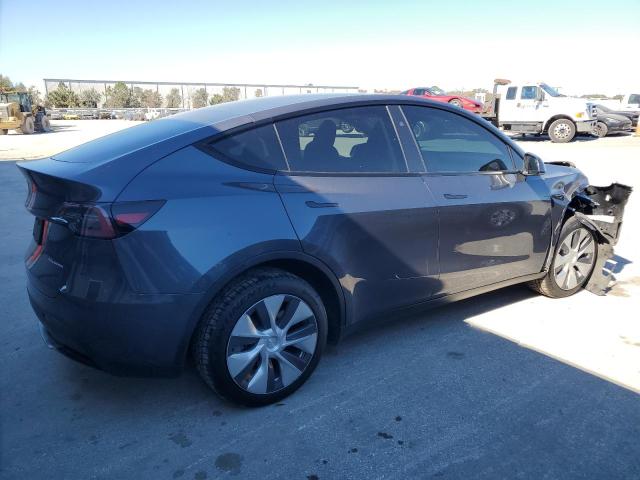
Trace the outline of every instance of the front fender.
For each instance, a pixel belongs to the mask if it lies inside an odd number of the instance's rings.
[[[595,294],[604,295],[608,289],[612,278],[610,270],[606,269],[606,264],[613,256],[614,252],[613,248],[618,242],[623,221],[624,208],[632,191],[632,187],[615,183],[606,187],[588,186],[583,191],[575,195],[569,204],[568,209],[578,221],[594,233],[598,241],[598,250],[597,259],[592,276],[585,288]]]
[[[617,183],[613,183],[607,187],[587,186],[584,191],[576,194],[570,203],[569,207],[577,219],[599,235],[601,243],[606,242],[613,246],[617,244],[620,234],[625,206],[632,191],[632,187]]]

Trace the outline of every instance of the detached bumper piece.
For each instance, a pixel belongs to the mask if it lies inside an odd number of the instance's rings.
[[[632,191],[632,187],[617,183],[604,187],[588,186],[582,193],[575,196],[570,205],[576,218],[595,233],[598,241],[598,257],[590,280],[585,288],[589,291],[598,295],[605,295],[610,288],[611,283],[614,279],[613,273],[608,265],[614,255],[613,247],[617,244],[620,234],[624,212],[624,208]]]

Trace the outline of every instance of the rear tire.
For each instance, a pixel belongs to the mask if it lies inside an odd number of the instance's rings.
[[[554,121],[549,127],[548,132],[549,136],[554,143],[566,143],[571,141],[575,137],[576,131],[576,126],[571,120],[562,118]]]
[[[608,133],[608,126],[603,122],[598,121],[596,125],[593,130],[593,134],[598,137],[601,138],[606,137]]]
[[[30,116],[25,118],[21,127],[20,128],[21,133],[24,134],[33,134],[35,130],[35,125],[33,117]]]
[[[459,108],[462,108],[462,102],[458,99],[453,99],[449,101],[449,105],[450,104]]]
[[[250,271],[233,281],[215,298],[202,317],[192,344],[192,349],[197,368],[204,381],[217,393],[228,400],[250,406],[260,406],[276,402],[297,390],[307,379],[316,367],[326,343],[328,326],[325,308],[320,297],[306,281],[290,273],[276,269],[261,268]]]
[[[563,226],[555,252],[553,260],[547,273],[543,278],[529,283],[528,286],[537,292],[551,298],[564,298],[572,295],[584,287],[591,277],[597,258],[598,251],[596,238],[592,232],[574,218],[570,218]]]

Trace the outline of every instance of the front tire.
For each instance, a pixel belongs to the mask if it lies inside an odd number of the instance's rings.
[[[35,127],[34,118],[30,116],[25,118],[24,119],[24,120],[20,130],[22,134],[33,134],[35,130]]]
[[[552,263],[546,276],[529,284],[532,289],[543,295],[553,298],[561,298],[571,296],[584,287],[591,277],[597,258],[597,243],[594,234],[582,224],[574,218],[570,218],[564,225],[561,232]]]
[[[43,132],[49,132],[52,130],[51,125],[49,118],[45,115],[43,115],[41,122]]]
[[[603,122],[598,121],[594,129],[593,130],[593,134],[598,137],[601,138],[606,137],[608,133],[608,126]]]
[[[548,132],[549,136],[554,143],[566,143],[571,141],[575,137],[576,131],[576,127],[574,123],[570,120],[566,119],[558,119],[553,122],[549,127]]]
[[[326,343],[328,325],[325,308],[320,297],[306,281],[290,273],[275,269],[255,269],[235,280],[216,297],[203,316],[193,343],[193,351],[198,371],[206,383],[220,395],[231,401],[250,406],[260,406],[276,402],[297,390],[307,379],[316,367]]]

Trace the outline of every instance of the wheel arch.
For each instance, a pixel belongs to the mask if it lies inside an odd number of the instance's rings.
[[[334,344],[338,342],[342,335],[347,321],[347,309],[343,290],[337,277],[328,266],[313,256],[297,251],[282,251],[263,254],[230,268],[211,285],[204,294],[194,311],[187,326],[179,353],[180,357],[179,362],[183,366],[190,349],[192,340],[205,310],[218,294],[231,282],[238,277],[253,269],[265,267],[276,268],[289,272],[300,277],[308,282],[320,296],[327,311],[328,322],[329,326],[328,341]]]
[[[558,114],[553,116],[546,121],[543,129],[543,133],[547,133],[550,126],[553,122],[560,119],[564,119],[568,120],[573,123],[574,127],[576,125],[574,120],[569,116],[565,114]]]

